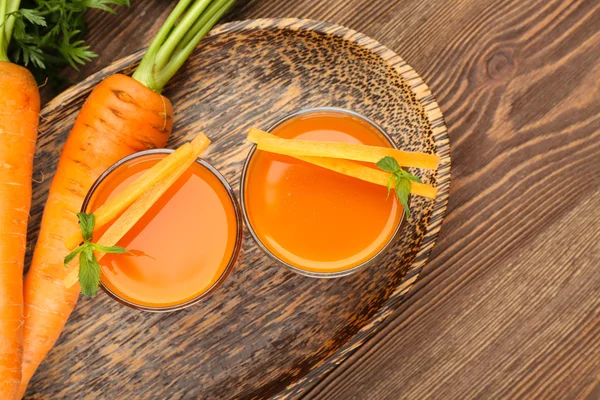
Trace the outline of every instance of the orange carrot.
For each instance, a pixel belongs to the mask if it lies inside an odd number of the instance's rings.
[[[423,168],[437,168],[440,157],[423,153],[415,153],[403,152],[397,149],[341,143],[335,143],[304,141],[293,139],[282,139],[270,133],[252,127],[246,139],[256,144],[259,150],[267,151],[290,156],[321,167],[365,181],[383,186],[388,186],[390,174],[381,170],[368,167],[350,160],[368,161],[377,162],[381,157],[389,156],[400,160],[401,165],[421,166]],[[424,183],[411,182],[411,190],[412,194],[434,199],[437,194],[437,189]],[[307,155],[307,154],[320,154],[323,156]]]
[[[327,157],[301,156],[294,156],[295,158],[339,173],[382,186],[387,187],[390,179],[390,173],[380,170],[368,167],[359,163],[352,161]],[[437,188],[421,183],[411,181],[411,194],[425,197],[431,199],[435,199],[437,195]]]
[[[114,75],[107,78],[94,89],[79,114],[61,155],[57,171],[51,186],[32,263],[24,285],[25,319],[23,354],[23,366],[20,394],[24,394],[29,381],[40,363],[57,340],[76,303],[79,292],[79,284],[67,289],[62,283],[68,270],[62,263],[69,251],[64,241],[77,233],[78,227],[76,213],[80,210],[84,197],[96,179],[111,165],[125,156],[144,149],[164,146],[171,130],[173,121],[171,103],[159,93],[189,56],[202,38],[231,6],[235,0],[180,0],[163,25],[131,78],[123,75]]]
[[[394,158],[402,166],[429,169],[437,169],[440,159],[437,155],[418,152],[408,152],[388,147],[370,146],[352,143],[325,142],[293,139],[284,139],[252,127],[247,137],[249,141],[256,143],[258,149],[274,153],[291,156],[322,157],[334,158],[375,163],[387,156]]]
[[[40,98],[37,85],[31,73],[23,67],[4,61],[0,61],[0,138],[0,399],[16,399],[21,379],[21,368],[24,318],[22,281],[28,219],[31,201],[31,181],[40,106]]]
[[[78,116],[62,152],[56,174],[52,182],[31,267],[26,277],[24,291],[26,320],[24,334],[23,372],[21,384],[21,394],[23,394],[30,379],[40,363],[56,341],[75,305],[79,294],[79,284],[67,290],[62,283],[67,271],[63,264],[64,257],[70,252],[63,241],[79,230],[76,214],[80,211],[84,197],[94,182],[106,169],[123,157],[142,150],[164,147],[171,131],[173,119],[171,104],[168,99],[146,87],[132,78],[122,75],[114,75],[107,78],[93,90]]]

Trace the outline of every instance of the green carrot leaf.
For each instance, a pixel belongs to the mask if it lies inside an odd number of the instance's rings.
[[[125,6],[130,7],[130,0],[83,0],[82,3],[83,7],[99,9],[113,14],[117,14],[115,10],[112,6]]]
[[[12,14],[16,17],[21,16],[26,20],[32,24],[41,26],[46,28],[47,24],[44,17],[40,11],[35,9],[21,9]]]
[[[77,214],[78,220],[79,218],[79,223],[84,241],[89,242],[92,240],[92,235],[95,225],[95,216],[92,214],[88,214],[81,212]]]
[[[410,211],[408,203],[410,192],[410,186],[411,188],[410,180],[404,177],[400,177],[396,183],[395,191],[399,201],[404,209],[407,220],[410,216]]]
[[[401,169],[398,163],[393,157],[387,156],[380,160],[376,163],[377,167],[386,172],[393,173],[397,172],[397,171]]]
[[[89,46],[85,45],[83,40],[71,41],[72,37],[76,36],[80,34],[80,30],[75,30],[64,36],[58,48],[58,50],[64,59],[70,64],[73,69],[78,70],[78,65],[82,65],[89,61],[93,58],[97,57],[97,54],[91,51]]]
[[[100,268],[97,260],[92,251],[91,256],[91,261],[83,251],[80,256],[79,279],[82,293],[87,296],[95,296],[99,287],[100,277]]]
[[[65,83],[65,79],[59,73],[67,64],[76,67],[92,58],[94,53],[82,41],[85,36],[86,25],[84,17],[85,13],[92,8],[107,12],[114,13],[118,6],[129,6],[129,0],[1,0],[0,3],[7,3],[6,12],[12,18],[2,20],[5,36],[2,50],[7,52],[6,57],[12,61],[29,68],[39,83],[48,82],[52,85]],[[23,7],[20,11],[19,6]]]

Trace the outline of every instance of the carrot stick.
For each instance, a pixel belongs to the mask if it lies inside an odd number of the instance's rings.
[[[17,399],[21,377],[21,369],[23,346],[24,307],[23,302],[23,285],[22,281],[28,219],[31,202],[31,179],[40,108],[40,98],[37,85],[31,73],[23,67],[4,61],[0,61],[0,147],[0,399]]]
[[[79,293],[79,284],[67,289],[62,285],[66,272],[63,262],[69,250],[65,244],[65,238],[73,236],[79,229],[76,215],[80,209],[84,198],[94,182],[108,167],[127,155],[150,148],[164,147],[172,127],[173,115],[169,100],[129,77],[122,75],[114,75],[107,78],[93,90],[78,116],[61,154],[57,171],[51,185],[31,266],[26,278],[24,291],[26,320],[24,334],[23,376],[20,389],[22,396],[31,377],[42,360],[56,341],[76,303]]]
[[[113,197],[94,212],[95,220],[95,229],[99,229],[112,220],[139,197],[146,190],[160,180],[171,173],[177,168],[181,161],[189,158],[192,153],[192,147],[188,142],[178,148],[175,152],[160,161],[147,171],[135,182]],[[65,243],[68,249],[73,250],[77,245],[83,241],[81,231],[68,238]]]
[[[94,212],[96,229],[100,229],[133,203],[136,199],[153,185],[173,172],[179,166],[182,161],[186,159],[197,150],[203,151],[210,143],[210,141],[203,132],[193,139],[191,143],[186,143],[178,148],[176,151],[159,162],[143,174],[135,183],[130,185],[124,190],[116,195],[100,207]],[[74,249],[83,239],[80,231],[67,240],[66,244],[69,249]]]
[[[383,171],[368,167],[344,158],[349,154],[359,155],[360,161],[372,161],[376,162],[386,156],[394,156],[398,150],[382,148],[372,146],[354,145],[360,148],[375,149],[393,150],[395,153],[385,154],[381,151],[378,157],[372,157],[366,152],[362,150],[357,151],[352,149],[347,153],[344,147],[335,147],[338,145],[346,145],[343,143],[334,143],[312,142],[309,144],[307,152],[314,154],[324,154],[325,152],[318,150],[320,145],[337,145],[325,147],[333,150],[331,152],[342,158],[333,158],[329,152],[329,157],[298,155],[295,150],[287,144],[283,145],[286,150],[282,150],[281,143],[300,142],[310,142],[290,139],[281,139],[270,133],[252,127],[248,135],[248,140],[257,144],[257,148],[260,150],[273,152],[279,154],[284,154],[318,166],[372,183],[387,187],[391,174]],[[437,189],[428,185],[411,181],[411,194],[426,197],[434,200],[437,194]],[[261,149],[262,143],[269,143],[269,144]],[[300,151],[301,154],[306,151]],[[400,152],[410,154],[412,153]]]
[[[352,161],[323,157],[315,157],[295,156],[294,158],[346,175],[368,182],[387,187],[391,174],[383,171],[368,167]],[[437,192],[437,188],[421,183],[411,181],[411,195],[417,195],[432,199],[435,199]]]
[[[159,180],[149,179],[145,174],[139,178],[123,191],[127,191],[131,186],[140,187],[145,187],[147,191],[142,191],[140,195],[132,202],[130,207],[108,228],[99,240],[97,244],[108,247],[115,246],[122,237],[132,228],[166,191],[170,187],[184,174],[195,161],[200,154],[210,143],[208,139],[204,134],[200,134],[192,141],[191,145],[187,144],[187,148],[192,150],[186,153],[185,158],[180,158],[176,152],[164,158],[162,161],[171,158],[178,161],[171,173],[163,177]],[[76,257],[73,261],[68,274],[64,280],[65,287],[69,288],[78,282],[79,265]],[[97,261],[103,257],[104,253],[97,252]],[[126,206],[117,211],[117,215],[126,208]],[[154,181],[154,184],[147,184]]]
[[[348,143],[326,142],[291,139],[283,139],[269,133],[253,128],[252,127],[247,137],[249,141],[256,143],[258,149],[284,155],[293,156],[302,156],[325,157],[376,163],[383,158],[387,156],[394,157],[401,166],[413,167],[427,169],[437,169],[439,162],[439,157],[435,155],[417,152],[407,152],[391,148]]]

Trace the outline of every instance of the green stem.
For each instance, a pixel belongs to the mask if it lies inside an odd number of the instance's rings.
[[[179,42],[175,48],[173,52],[175,54],[180,53],[182,49],[190,43],[192,43],[192,41],[198,32],[204,27],[206,23],[209,18],[206,16],[212,15],[222,7],[222,2],[217,2],[212,4],[204,13],[201,18],[197,20],[191,28],[187,31],[183,37]],[[230,6],[225,5],[228,9]]]
[[[19,9],[20,0],[0,0],[0,61],[9,61],[8,54],[8,48],[12,35],[14,25],[15,17],[11,15]]]
[[[6,25],[5,27],[7,40],[7,44],[9,43],[12,37],[12,33],[15,21],[15,17],[14,16],[10,16],[6,21]],[[10,1],[9,5],[7,9],[7,14],[11,14],[14,13],[19,10],[20,2],[20,0],[11,0],[13,1],[8,0]]]
[[[132,77],[151,89],[155,86],[153,80],[154,60],[163,43],[164,43],[176,22],[192,0],[181,0],[172,11],[151,43],[139,65],[133,74]]]
[[[159,82],[164,86],[176,73],[181,67],[196,47],[201,40],[227,11],[234,4],[235,0],[222,0],[214,2],[196,23],[198,27],[195,34],[188,42],[182,41],[180,43],[186,43],[183,48],[175,51],[169,62],[161,71],[158,77]]]
[[[231,6],[236,0],[192,0],[180,0],[154,39],[132,77],[159,94],[172,77],[180,68],[196,46],[205,35]]]
[[[7,20],[6,18],[8,5],[7,4],[8,0],[0,0],[0,23],[3,25],[0,25],[0,61],[4,61],[8,62],[9,60],[7,55],[7,51],[9,39],[6,36],[6,32],[5,25]]]
[[[176,29],[172,33],[167,39],[158,52],[155,62],[155,67],[158,69],[162,69],[168,62],[172,54],[174,49],[181,40],[182,38],[210,3],[211,0],[199,0],[193,4],[177,25]]]

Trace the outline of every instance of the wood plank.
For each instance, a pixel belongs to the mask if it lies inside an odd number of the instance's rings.
[[[600,67],[599,3],[591,2],[521,2],[482,2],[450,10],[452,21],[448,29],[446,10],[432,8],[423,18],[436,23],[440,30],[421,32],[419,43],[405,42],[408,51],[397,50],[425,76],[438,100],[449,126],[453,159],[453,181],[448,215],[432,257],[406,301],[382,331],[312,391],[305,398],[341,399],[354,398],[398,399],[407,398],[597,398],[600,388],[600,350],[597,339],[600,334],[600,245],[600,180],[594,172],[600,168]],[[423,57],[417,50],[433,42],[435,58]],[[405,30],[400,13],[395,28],[400,38]],[[445,36],[454,28],[454,36]]]
[[[597,386],[600,372],[600,347],[597,341],[600,330],[598,315],[600,308],[600,275],[596,272],[600,261],[600,246],[598,239],[600,189],[558,219],[542,234],[523,245],[506,249],[506,255],[484,263],[466,282],[461,282],[457,272],[448,270],[419,281],[409,304],[399,311],[387,327],[307,397],[329,399],[360,398],[395,399],[409,398],[583,398]],[[440,281],[445,285],[443,290],[436,289]]]

